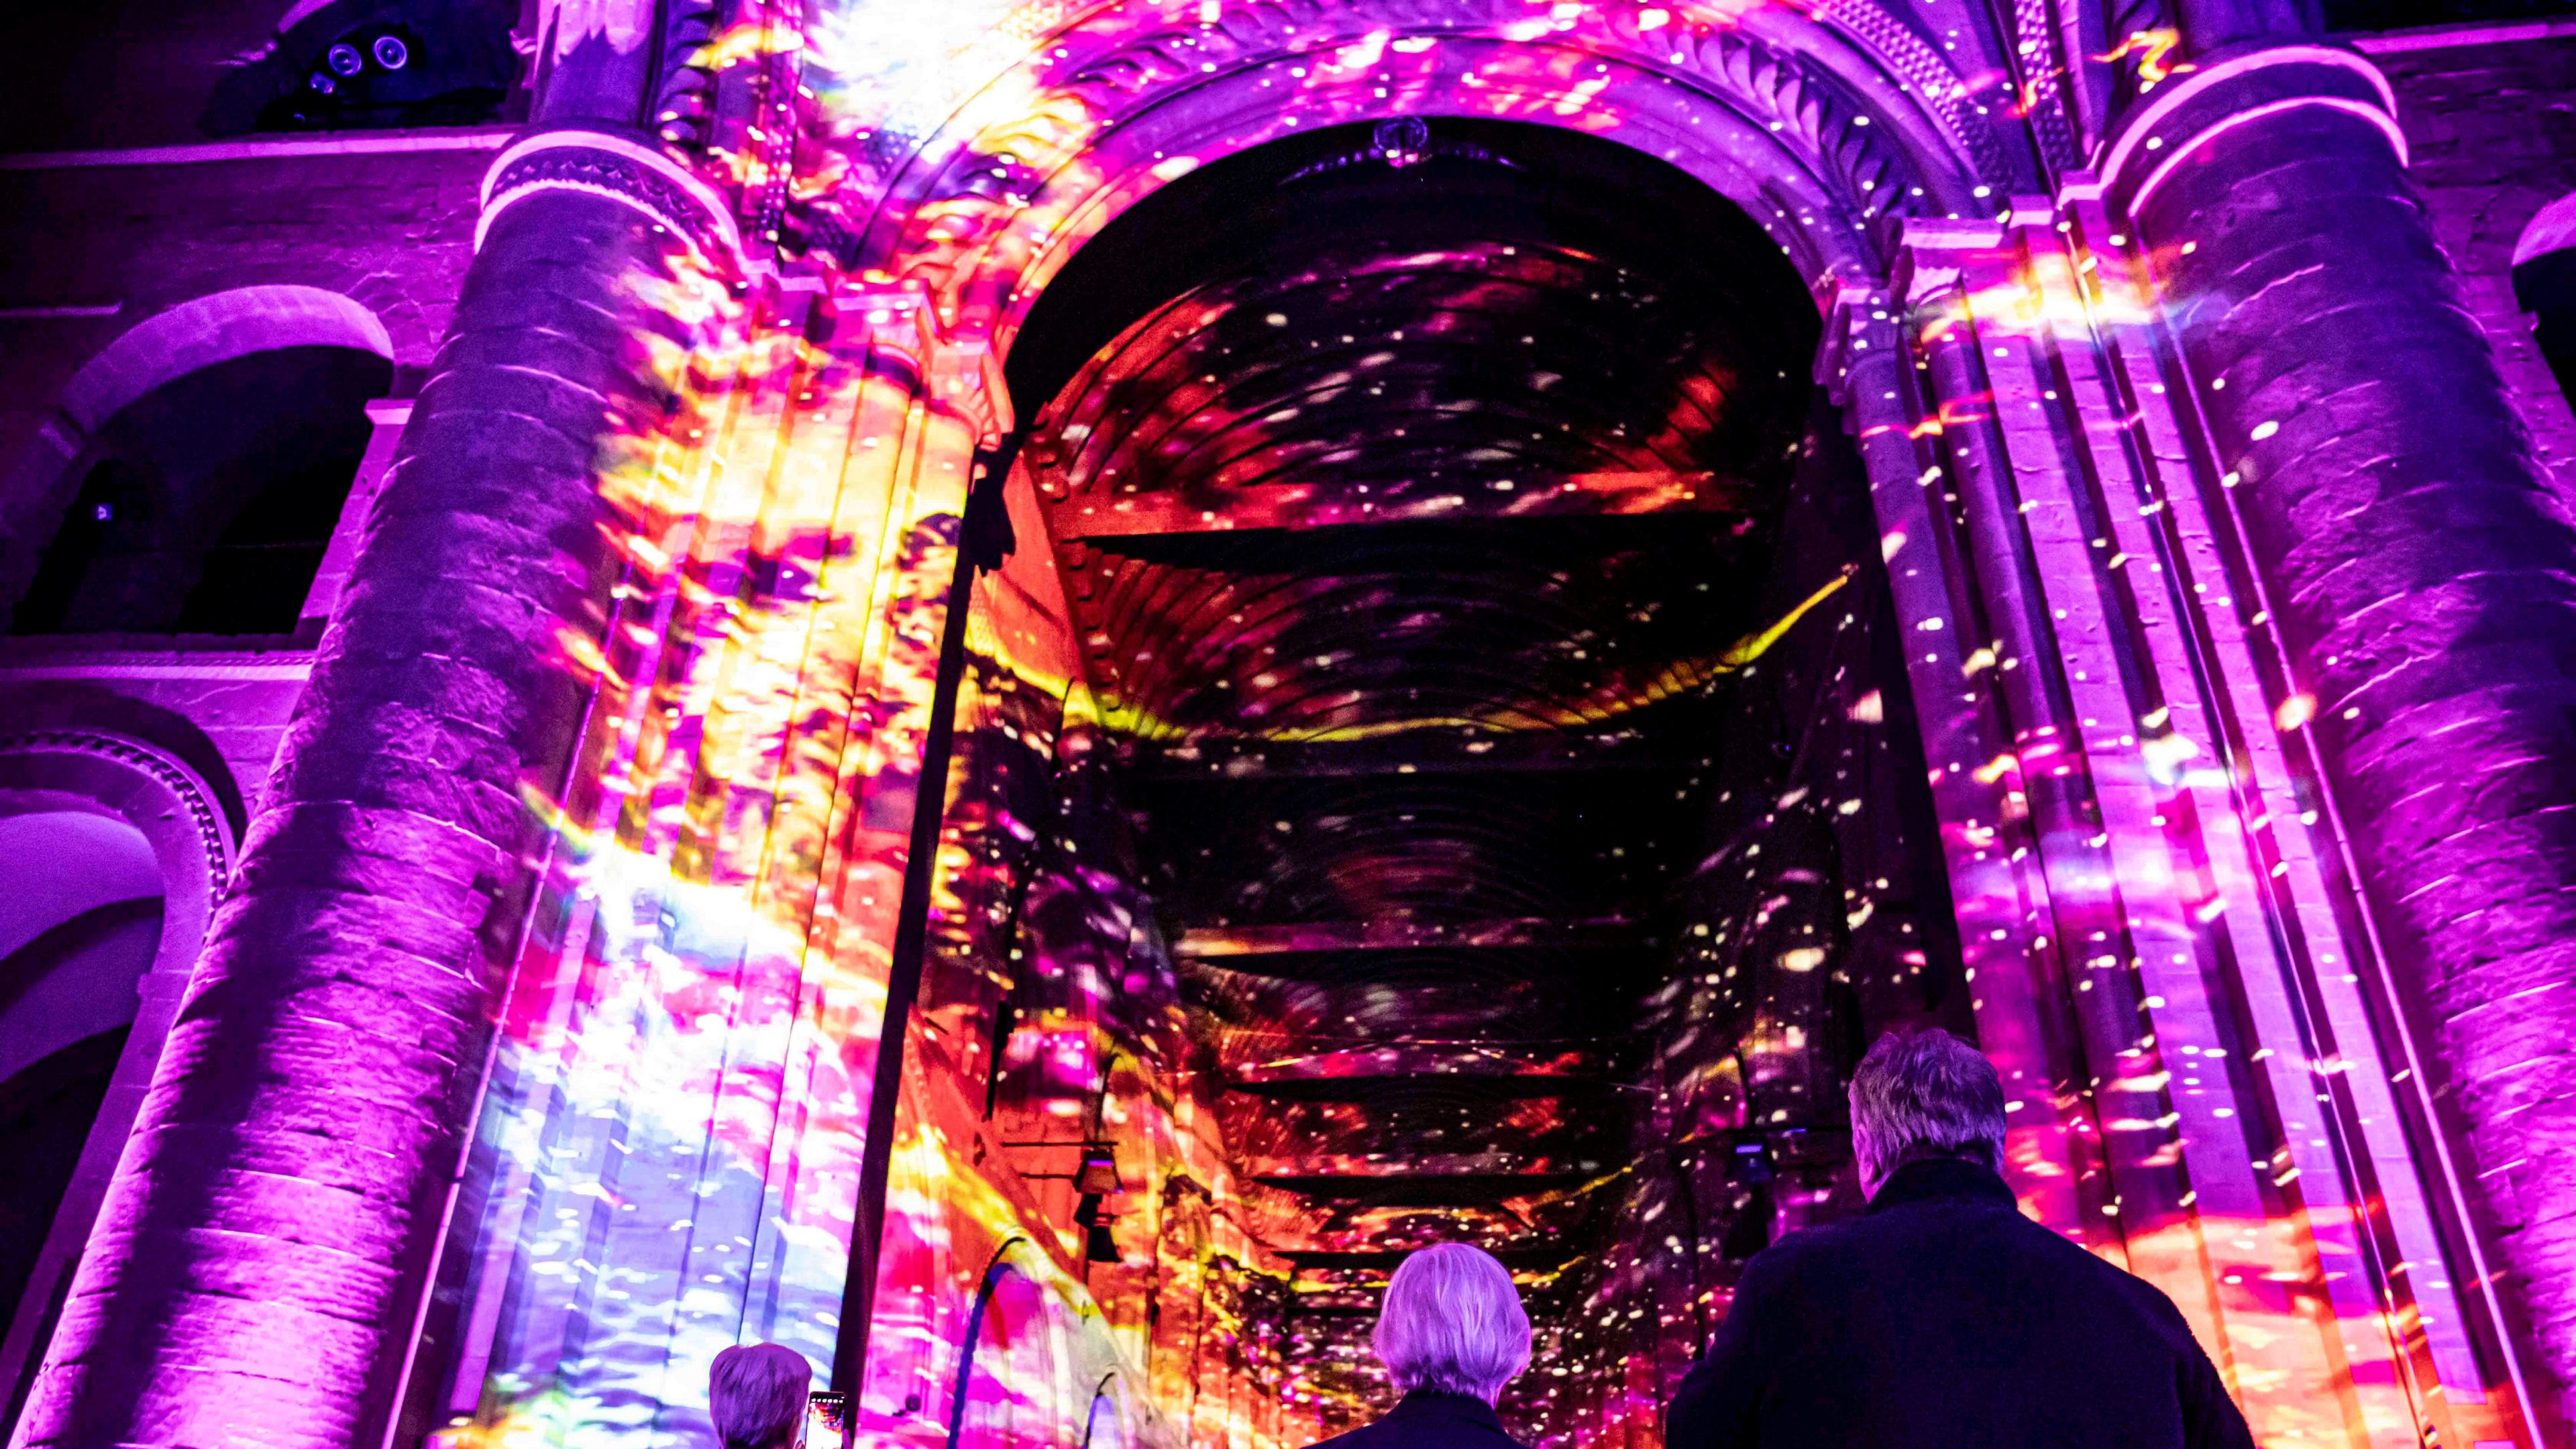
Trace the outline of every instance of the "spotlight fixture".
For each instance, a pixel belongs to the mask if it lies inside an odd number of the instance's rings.
[[[1097,1193],[1085,1193],[1079,1199],[1072,1216],[1073,1223],[1085,1230],[1085,1261],[1095,1263],[1121,1261],[1111,1230],[1112,1216],[1102,1211],[1102,1196]]]
[[[377,36],[370,46],[370,53],[378,66],[389,71],[401,70],[409,63],[410,55],[406,42],[400,36],[389,33]]]
[[[326,67],[334,74],[343,78],[355,77],[365,68],[365,57],[356,45],[344,41],[331,45],[325,53],[324,59]]]
[[[1427,122],[1419,117],[1408,116],[1381,121],[1374,127],[1371,146],[1388,165],[1399,169],[1424,161],[1430,149],[1430,134]]]
[[[1118,1175],[1113,1151],[1105,1145],[1086,1148],[1074,1181],[1077,1193],[1091,1195],[1105,1195],[1120,1192],[1123,1188]]]

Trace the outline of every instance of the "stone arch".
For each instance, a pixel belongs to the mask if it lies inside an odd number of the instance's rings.
[[[1731,26],[1624,7],[1591,7],[1560,23],[1503,0],[1373,0],[1333,6],[1281,2],[1230,8],[1212,25],[1166,10],[1141,21],[1125,6],[1035,40],[1021,61],[965,100],[921,145],[889,161],[862,214],[848,218],[841,258],[866,277],[923,283],[943,325],[1004,348],[1035,296],[1077,248],[1138,199],[1203,163],[1305,128],[1410,115],[1520,120],[1587,130],[1672,162],[1745,209],[1770,232],[1820,294],[1840,282],[1884,281],[1897,218],[1983,208],[1981,179],[2011,169],[1991,132],[1964,130],[1955,110],[1927,102],[1946,70],[1936,56],[1905,62],[1815,21],[1760,11]]]
[[[94,435],[116,414],[156,389],[190,373],[253,353],[297,347],[332,347],[371,352],[391,363],[396,355],[389,333],[371,311],[343,294],[292,284],[245,287],[198,298],[153,316],[118,338],[76,374],[63,392],[62,409],[85,434]]]
[[[0,1338],[0,1385],[7,1385],[9,1417],[16,1417],[16,1393],[43,1346],[150,1081],[214,911],[225,894],[238,842],[214,787],[177,756],[125,734],[74,726],[0,734],[0,825],[13,820],[44,825],[47,840],[115,855],[126,840],[142,852],[141,860],[103,859],[79,863],[99,878],[76,905],[113,908],[141,888],[114,876],[138,874],[159,888],[159,928],[145,967],[131,984],[132,1005],[105,1089],[20,1289],[5,1305],[6,1331]],[[0,980],[13,1003],[47,987],[97,987],[102,983],[53,982],[66,969],[106,969],[107,959],[93,952],[56,961],[47,981]],[[16,966],[34,947],[15,942],[8,962]],[[86,907],[71,926],[103,912]],[[75,990],[71,995],[96,997],[115,993]],[[61,1033],[59,1020],[36,1023]],[[34,1048],[52,1054],[61,1042]]]
[[[27,535],[46,541],[42,558],[19,561],[13,622],[20,632],[285,632],[293,628],[308,575],[275,571],[281,541],[316,568],[370,435],[363,403],[388,392],[395,365],[392,339],[374,314],[344,295],[302,285],[240,288],[195,299],[149,318],[111,343],[72,378],[24,485],[9,491],[25,511]],[[215,601],[240,595],[246,585],[261,606],[228,610]],[[210,566],[243,578],[209,578]],[[227,623],[255,614],[257,627]]]
[[[995,1251],[982,1275],[958,1343],[946,1432],[948,1449],[992,1449],[1003,1446],[1059,1442],[1068,1357],[1060,1325],[1043,1279],[1043,1264],[1028,1238],[1014,1234]]]
[[[1094,1386],[1082,1427],[1081,1438],[1075,1449],[1126,1449],[1133,1439],[1126,1391],[1119,1372],[1113,1370],[1101,1376]]]

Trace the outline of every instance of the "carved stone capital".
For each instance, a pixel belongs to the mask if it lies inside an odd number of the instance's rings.
[[[649,145],[605,132],[582,130],[550,130],[523,137],[501,152],[485,175],[475,241],[478,251],[493,222],[515,201],[547,191],[576,191],[608,198],[631,208],[682,239],[706,257],[738,265],[742,256],[740,232],[732,215],[715,191],[682,165]]]

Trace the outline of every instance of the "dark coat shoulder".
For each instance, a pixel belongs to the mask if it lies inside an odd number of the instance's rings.
[[[2252,1449],[2244,1423],[2178,1310],[2163,1293],[2022,1216],[2003,1180],[1981,1166],[1947,1161],[1909,1164],[1889,1180],[1860,1219],[1793,1235],[1750,1261],[1709,1350],[1680,1386],[1668,1411],[1667,1449],[2006,1444],[2029,1449]]]
[[[1313,1449],[1526,1449],[1505,1430],[1494,1408],[1471,1396],[1419,1389],[1404,1396],[1392,1410],[1371,1424],[1318,1443]]]

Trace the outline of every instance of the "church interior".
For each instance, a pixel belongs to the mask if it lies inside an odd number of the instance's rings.
[[[1845,1091],[1873,1040],[1937,1027],[1992,1057],[2007,1091],[2006,1177],[2024,1214],[2169,1293],[2266,1447],[2562,1444],[2576,1357],[2576,959],[2576,616],[2576,15],[2557,0],[1834,0],[527,0],[112,1],[43,11],[0,125],[0,1069],[0,1388],[11,1449],[228,1443],[584,1449],[707,1442],[706,1366],[736,1342],[794,1347],[873,1449],[1299,1449],[1391,1403],[1369,1330],[1407,1252],[1468,1241],[1512,1270],[1538,1344],[1499,1412],[1534,1449],[1664,1449],[1663,1408],[1761,1251],[1865,1211]]]

